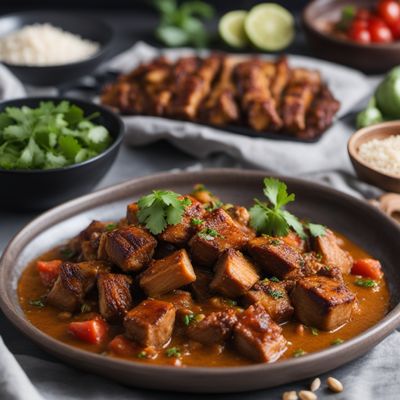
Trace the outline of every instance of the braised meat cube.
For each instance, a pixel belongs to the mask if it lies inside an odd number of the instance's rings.
[[[175,307],[170,303],[163,301],[150,299],[144,301],[127,313],[124,319],[125,336],[145,347],[150,346],[161,347],[168,342],[172,334],[175,320]]]
[[[349,321],[356,301],[355,295],[347,288],[343,282],[322,276],[311,276],[299,280],[296,285],[291,294],[292,301],[295,308],[295,315],[301,322],[309,326],[328,331],[336,329]]]
[[[248,226],[249,224],[250,219],[250,215],[248,211],[245,207],[239,206],[232,206],[226,209],[226,210],[229,215],[240,224],[244,226]]]
[[[165,301],[170,303],[173,304],[176,309],[176,310],[185,309],[189,309],[193,307],[193,300],[191,295],[189,292],[181,290],[176,290],[172,292],[158,297],[159,300]]]
[[[190,285],[191,291],[196,299],[198,301],[202,302],[206,300],[212,296],[210,289],[210,284],[213,278],[211,272],[202,268],[197,268],[193,271],[195,271],[196,277],[196,281]]]
[[[243,294],[248,290],[260,279],[255,266],[239,251],[232,249],[227,249],[219,258],[215,268],[215,275],[209,287],[214,291],[231,298],[237,297]]]
[[[314,243],[315,251],[322,255],[322,260],[325,264],[338,267],[342,273],[349,274],[351,270],[353,264],[353,260],[350,254],[339,246],[337,236],[331,231],[327,229],[326,230],[325,234],[316,238]]]
[[[236,221],[232,219],[227,212],[220,208],[209,213],[204,219],[203,229],[194,236],[189,243],[192,257],[195,263],[206,266],[211,266],[215,263],[222,252],[228,248],[241,249],[244,247],[250,238],[250,233],[244,232]]]
[[[101,240],[104,241],[103,246],[99,246],[104,249],[108,259],[117,265],[126,272],[139,270],[149,263],[154,253],[157,242],[152,235],[145,230],[133,225],[121,228],[103,234]]]
[[[280,323],[287,321],[292,317],[294,310],[286,290],[285,284],[281,282],[274,282],[266,279],[256,284],[242,297],[241,302],[243,305],[247,307],[258,302],[258,303],[262,305],[274,321]]]
[[[192,265],[186,250],[184,248],[173,253],[168,257],[158,260],[153,260],[150,266],[142,275],[140,279],[140,285],[147,295],[151,297],[156,297],[194,282],[196,278]]]
[[[99,311],[103,318],[111,322],[119,322],[132,307],[132,298],[130,288],[133,279],[126,275],[110,273],[102,273],[98,275],[97,284],[99,299]]]
[[[232,333],[233,328],[237,321],[237,317],[234,310],[225,310],[227,311],[213,312],[198,322],[192,322],[189,326],[186,331],[187,336],[191,339],[206,345],[220,344],[229,339]]]
[[[234,328],[233,332],[234,344],[237,350],[244,356],[258,362],[272,362],[277,360],[286,350],[287,341],[282,334],[282,330],[271,318],[265,309],[261,304],[257,303],[248,308],[238,316],[238,321]]]
[[[264,269],[267,274],[274,276],[280,279],[295,279],[303,275],[303,270],[304,261],[300,253],[292,247],[287,245],[283,240],[272,237],[262,236],[264,237],[258,237],[249,241],[247,248],[250,254],[260,267]]]
[[[86,253],[92,254],[93,251],[89,247],[91,239],[93,234],[99,234],[105,231],[110,222],[104,222],[96,220],[93,220],[90,224],[68,243],[68,248],[77,253],[78,253],[84,250],[83,247],[85,247]]]
[[[82,304],[85,296],[94,285],[95,285],[97,276],[100,271],[106,271],[109,269],[109,265],[100,261],[89,261],[87,262],[75,263],[67,262],[61,263],[59,275],[47,297],[47,303],[63,310],[73,312]]]
[[[306,276],[317,275],[324,276],[340,280],[344,280],[341,271],[338,267],[329,265],[322,263],[322,257],[315,253],[311,252],[303,254],[303,258],[305,263],[304,266],[304,275]]]
[[[191,201],[191,205],[187,206],[186,208],[181,222],[175,225],[170,225],[159,235],[159,239],[177,246],[181,246],[185,245],[196,232],[196,225],[193,224],[192,220],[201,220],[205,212],[205,211],[200,202],[193,197],[189,196],[184,197]]]

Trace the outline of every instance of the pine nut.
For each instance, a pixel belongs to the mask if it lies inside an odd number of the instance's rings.
[[[284,392],[282,396],[282,400],[297,400],[298,398],[296,391],[290,391],[288,392]]]
[[[321,382],[320,378],[315,378],[312,382],[310,386],[310,390],[313,392],[317,391],[320,387],[321,386]]]
[[[299,392],[299,398],[302,400],[317,400],[317,395],[310,391],[304,390],[303,390]]]
[[[342,383],[338,380],[332,377],[329,377],[327,380],[327,384],[330,390],[336,393],[342,392],[344,388]]]

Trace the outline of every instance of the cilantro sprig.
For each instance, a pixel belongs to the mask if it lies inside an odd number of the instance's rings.
[[[190,199],[186,198],[182,198],[182,196],[172,191],[158,190],[153,190],[152,193],[142,197],[138,202],[139,209],[137,215],[139,222],[145,225],[150,232],[155,235],[159,234],[165,230],[168,225],[175,225],[181,222],[184,213],[187,206],[191,205]]]
[[[286,236],[292,228],[304,240],[307,236],[305,230],[306,227],[312,236],[322,236],[325,232],[325,228],[321,225],[310,223],[303,223],[294,215],[284,208],[286,205],[295,200],[295,193],[288,194],[286,183],[274,178],[265,178],[263,192],[268,201],[264,203],[255,198],[255,204],[250,210],[250,225],[260,234],[265,234],[273,236]]]

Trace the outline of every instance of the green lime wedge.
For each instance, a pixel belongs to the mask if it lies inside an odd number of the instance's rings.
[[[265,51],[277,51],[286,48],[293,40],[295,32],[294,23],[294,19],[291,13],[281,6],[274,3],[262,3],[252,8],[247,15],[244,25],[247,36],[253,45]]]
[[[219,31],[220,35],[225,42],[229,45],[236,48],[243,48],[248,44],[248,40],[245,31],[244,26],[244,22],[247,15],[247,12],[243,10],[237,10],[226,13],[220,20],[219,23]]]

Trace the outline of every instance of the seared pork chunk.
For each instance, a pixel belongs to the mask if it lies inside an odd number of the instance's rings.
[[[234,326],[237,321],[237,317],[234,310],[224,310],[226,311],[213,312],[198,322],[192,322],[186,331],[187,336],[191,339],[197,341],[206,345],[210,345],[222,343],[230,338]]]
[[[285,352],[287,343],[282,334],[282,329],[274,322],[261,304],[257,303],[248,308],[238,316],[238,321],[234,328],[233,334],[235,347],[242,355],[258,362],[272,362],[276,360]]]
[[[273,237],[262,236],[264,237],[258,237],[249,241],[247,248],[250,254],[253,258],[264,270],[268,274],[276,277],[280,279],[295,279],[303,275],[302,269],[304,264],[301,254],[297,250],[292,247],[287,245],[283,240]]]
[[[149,299],[144,301],[127,313],[124,319],[125,335],[130,339],[138,343],[142,346],[148,346],[161,347],[168,342],[172,334],[175,320],[175,307],[170,303],[158,300]]]
[[[242,249],[251,237],[252,231],[244,232],[240,225],[231,218],[227,212],[220,208],[209,213],[204,219],[204,223],[201,231],[192,238],[189,244],[192,256],[195,263],[206,266],[212,266],[217,260],[220,254],[225,250],[229,248],[238,249]]]
[[[215,268],[215,275],[209,287],[214,291],[231,298],[237,297],[243,294],[253,286],[258,281],[259,277],[255,266],[239,251],[232,249],[227,249],[219,258]]]
[[[325,234],[316,238],[314,243],[316,252],[322,254],[322,260],[325,264],[338,267],[341,271],[341,272],[346,274],[350,273],[353,264],[353,260],[349,253],[341,248],[338,243],[338,240],[335,234],[327,228]]]
[[[103,234],[101,240],[100,248],[106,253],[108,259],[120,267],[124,271],[138,271],[149,263],[154,253],[157,242],[152,235],[145,230],[141,228],[132,225],[121,228]]]
[[[191,295],[189,292],[181,290],[174,290],[174,291],[164,295],[163,295],[157,298],[160,300],[165,301],[170,303],[173,304],[176,309],[176,310],[185,309],[189,309],[193,307],[193,300]]]
[[[328,331],[336,329],[349,321],[356,303],[356,296],[347,288],[343,282],[322,276],[310,276],[297,281],[296,285],[291,294],[296,316],[301,322],[309,326]]]
[[[287,321],[292,317],[294,310],[292,306],[284,284],[281,282],[275,282],[268,280],[263,280],[252,287],[242,298],[242,304],[247,307],[258,302],[258,303],[262,305],[274,321],[281,323]]]
[[[119,322],[125,315],[132,306],[132,298],[130,290],[130,286],[132,283],[132,279],[128,275],[108,273],[100,273],[97,280],[97,285],[99,297],[99,311],[103,318],[111,322]]]
[[[183,216],[181,222],[175,225],[170,225],[159,235],[159,239],[177,246],[184,246],[197,231],[196,227],[198,227],[192,223],[193,220],[201,220],[205,212],[205,211],[201,204],[198,200],[191,196],[185,196],[180,199],[186,198],[192,203],[184,209],[185,211]]]
[[[210,271],[202,268],[197,268],[193,271],[195,271],[196,277],[196,281],[190,285],[191,291],[196,299],[196,300],[201,302],[206,300],[212,296],[210,289],[210,284],[213,278],[213,277]]]
[[[317,275],[324,276],[340,280],[344,280],[341,271],[338,267],[324,264],[321,259],[323,259],[318,254],[311,252],[303,254],[303,258],[305,263],[304,268],[304,275],[306,276]]]
[[[192,265],[186,250],[184,248],[173,253],[169,256],[165,258],[157,260],[153,260],[150,266],[142,275],[140,279],[140,285],[147,295],[151,297],[156,297],[194,282],[196,278]]]
[[[105,271],[109,270],[109,264],[99,261],[88,261],[79,263],[63,262],[60,267],[59,275],[47,297],[47,303],[56,307],[62,310],[73,312],[82,304],[85,296],[94,285],[95,285],[97,276],[100,271]]]

